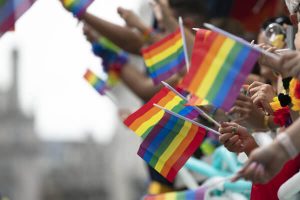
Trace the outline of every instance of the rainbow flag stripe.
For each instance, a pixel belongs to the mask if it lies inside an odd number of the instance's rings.
[[[143,57],[148,71],[150,76],[153,80],[154,84],[158,84],[162,81],[167,79],[178,72],[184,68],[186,64],[184,54],[183,41],[180,30],[179,28],[178,30],[171,34],[166,37],[160,41],[142,50]]]
[[[104,45],[102,46],[112,51],[113,52],[118,54],[123,52],[123,50],[115,44],[105,37],[102,37],[98,40],[99,44]]]
[[[108,89],[105,82],[99,78],[98,77],[96,74],[91,71],[92,70],[87,69],[86,73],[84,75],[85,80],[99,93],[102,95],[105,95],[105,91]]]
[[[104,69],[104,71],[108,74],[107,85],[111,87],[115,86],[120,80],[120,75],[122,67],[128,62],[128,56],[126,52],[125,52],[112,42],[106,38],[104,37],[99,37],[101,38],[97,41],[93,43],[93,50],[94,54],[102,58],[102,62]]]
[[[206,133],[206,130],[197,126],[190,122],[181,119],[168,113],[165,113],[162,119],[158,123],[151,131],[144,140],[139,148],[138,155],[142,158],[153,168],[163,176],[169,181],[172,182],[175,178],[178,172],[185,163],[196,150],[200,145]],[[181,115],[185,115],[191,111],[191,107],[187,107],[178,112]]]
[[[207,188],[205,186],[201,186],[201,187],[195,190],[191,190],[176,192],[172,192],[156,195],[148,195],[143,198],[143,200],[204,200],[205,198],[205,193]]]
[[[92,4],[94,0],[63,0],[63,3],[69,11],[71,11],[75,16],[79,17],[83,15],[88,7]]]
[[[163,87],[157,94],[153,96],[153,98],[139,109],[128,117],[124,122],[124,124],[136,133],[139,137],[145,138],[149,133],[156,125],[160,121],[164,115],[164,111],[161,110],[153,105],[154,103],[166,108],[167,109],[177,113],[181,110],[186,107],[185,105],[186,101],[182,99],[173,92],[168,89],[168,88]],[[199,115],[198,111],[197,111],[190,106],[186,106],[192,111],[187,113],[183,113],[184,116],[190,119],[194,119]]]
[[[30,7],[34,4],[35,0],[1,0],[0,3],[0,36],[2,35],[9,30],[13,29],[15,23]]]
[[[211,31],[201,29],[197,31],[191,62],[191,67],[188,73],[185,77],[182,83],[182,87],[196,96],[201,100],[202,104],[210,103],[219,108],[223,108],[226,112],[231,108],[240,91],[240,89],[246,78],[251,71],[259,56],[259,52],[251,48],[232,39]],[[197,100],[196,103],[189,102],[193,105],[197,105]]]

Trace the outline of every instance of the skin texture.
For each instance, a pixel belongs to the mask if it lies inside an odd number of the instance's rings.
[[[107,38],[126,51],[127,51],[134,54],[140,54],[140,50],[144,44],[143,39],[143,37],[139,34],[135,32],[130,28],[126,26],[125,27],[121,26],[115,24],[98,17],[95,16],[87,12],[82,15],[80,20],[82,20],[86,23],[90,25],[92,27],[100,34]],[[64,7],[63,1],[64,0],[59,0],[62,4]]]
[[[123,67],[121,71],[121,78],[124,84],[129,88],[140,98],[144,101],[147,101],[163,87],[162,84],[156,85],[153,84],[152,79],[148,77],[145,73],[141,72],[135,68],[132,64],[128,63],[123,66]],[[97,40],[102,36],[88,25],[86,23],[83,28],[84,35],[85,35],[88,41],[92,43],[92,42]],[[182,72],[168,79],[166,82],[173,86],[177,84],[180,79],[185,72],[185,68]]]
[[[230,115],[234,115],[238,114],[239,117],[238,117],[232,121],[238,123],[239,123],[256,130],[265,130],[266,128],[264,124],[264,111],[263,113],[261,109],[259,109],[252,103],[251,98],[243,94],[240,94],[237,99],[233,107],[232,107],[228,113]]]
[[[248,133],[247,129],[233,122],[224,122],[219,129],[219,132],[222,134],[219,136],[219,140],[229,151],[237,153],[244,152],[248,155],[249,155],[252,150],[258,147],[253,137]]]
[[[271,107],[270,104],[273,100],[273,99],[276,95],[276,93],[271,85],[262,83],[260,82],[253,82],[248,88],[248,94],[251,99],[251,100],[256,107],[259,108],[263,109],[266,113],[272,114],[273,112]]]

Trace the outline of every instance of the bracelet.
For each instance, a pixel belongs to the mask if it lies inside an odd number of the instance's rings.
[[[295,158],[298,154],[299,152],[298,151],[292,142],[289,136],[290,135],[288,135],[284,132],[277,135],[276,139],[279,143],[286,151],[288,154],[290,158]]]

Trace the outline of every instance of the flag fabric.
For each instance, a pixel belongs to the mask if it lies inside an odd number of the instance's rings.
[[[163,117],[158,123],[150,132],[139,147],[138,155],[142,158],[153,168],[163,176],[169,181],[172,182],[176,176],[178,172],[182,167],[185,163],[199,147],[206,133],[206,130],[200,127],[193,124],[192,122],[181,119],[166,112]],[[186,108],[182,110],[177,114],[184,115],[190,111]]]
[[[74,14],[74,16],[79,17],[80,17],[85,13],[87,8],[92,4],[94,0],[63,0],[63,3],[66,8]]]
[[[189,71],[182,81],[181,86],[192,94],[199,98],[200,102],[196,101],[190,102],[191,105],[204,104],[210,103],[211,104],[218,108],[223,108],[226,112],[231,108],[240,91],[240,89],[248,75],[251,71],[259,56],[259,52],[250,47],[218,33],[202,29],[197,31],[191,62],[191,66]]]
[[[91,71],[92,70],[87,69],[86,73],[84,75],[85,80],[100,94],[103,95],[105,95],[105,91],[108,89],[105,82],[99,78],[96,74]]]
[[[176,192],[171,192],[162,194],[154,195],[148,195],[143,198],[145,200],[203,200],[205,199],[205,195],[207,188],[204,186],[202,186],[195,190],[191,190]]]
[[[104,70],[108,75],[107,81],[107,85],[111,87],[115,86],[119,81],[120,79],[120,74],[123,67],[128,61],[128,54],[121,49],[116,45],[105,37],[101,37],[98,41],[94,42],[92,46],[94,54],[102,58],[102,62],[104,69]]]
[[[186,64],[185,59],[184,52],[183,41],[180,29],[171,34],[166,37],[160,41],[142,50],[142,53],[149,75],[153,80],[154,84],[158,84],[162,81],[167,79],[178,72],[184,68]]]
[[[157,104],[167,109],[177,113],[185,108],[185,112],[181,114],[190,119],[196,118],[200,114],[191,106],[185,106],[186,101],[182,99],[169,89],[164,87],[155,95],[150,100],[150,101],[145,104],[139,109],[128,117],[124,122],[125,125],[136,133],[139,137],[145,138],[148,134],[162,118],[165,112],[155,106],[152,104]]]
[[[6,32],[10,30],[14,29],[14,25],[19,18],[34,4],[35,0],[0,0],[0,37]]]

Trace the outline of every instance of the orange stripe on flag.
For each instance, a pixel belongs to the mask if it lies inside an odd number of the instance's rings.
[[[160,109],[156,107],[153,107],[141,117],[134,121],[130,126],[130,127],[132,130],[136,130],[144,123],[158,112],[160,111]],[[170,101],[174,98],[174,95],[170,95],[171,93],[170,91],[166,96],[161,99],[157,104],[163,106],[164,106]]]
[[[194,125],[192,125],[190,131],[186,133],[186,137],[183,140],[180,145],[175,151],[165,164],[161,172],[160,172],[164,177],[168,177],[167,176],[171,168],[174,164],[182,155],[188,147],[191,142],[192,142],[194,138],[197,133],[198,129],[198,127]]]
[[[159,46],[158,47],[153,49],[148,52],[143,52],[143,56],[145,60],[146,60],[158,54],[159,54],[169,48],[173,47],[174,43],[175,45],[178,40],[181,40],[181,34],[179,33],[177,33],[172,39]]]
[[[200,68],[194,78],[188,89],[195,92],[205,77],[204,75],[208,72],[207,71],[212,67],[211,65],[215,58],[216,57],[212,57],[212,55],[217,55],[217,53],[225,40],[227,38],[221,35],[218,35],[209,51],[206,55],[207,55],[204,60],[199,67]]]

